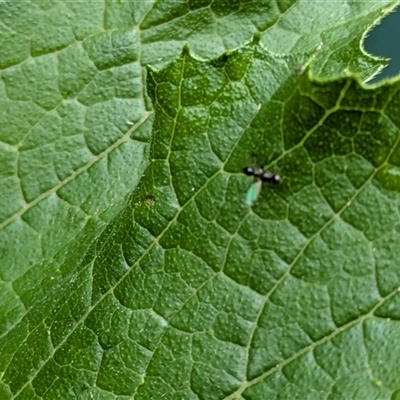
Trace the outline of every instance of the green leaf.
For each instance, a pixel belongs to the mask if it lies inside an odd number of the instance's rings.
[[[0,4],[1,38],[0,139],[0,399],[53,399],[57,398],[102,399],[394,399],[400,392],[399,310],[400,168],[398,81],[370,89],[356,80],[371,78],[385,63],[362,52],[360,42],[367,29],[394,6],[393,2],[326,3],[253,1],[225,3],[200,0],[184,2],[13,2]],[[245,194],[254,181],[241,171],[254,161],[283,177],[282,185],[264,184],[257,202],[251,208],[245,204]]]

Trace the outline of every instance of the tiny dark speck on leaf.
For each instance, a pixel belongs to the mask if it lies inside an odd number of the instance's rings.
[[[229,59],[229,55],[228,54],[224,54],[219,57],[213,60],[212,60],[211,64],[216,68],[223,68],[228,60]]]
[[[301,65],[299,65],[295,67],[294,71],[298,74],[300,74],[302,72],[303,68],[303,66]]]
[[[155,206],[156,202],[155,198],[154,197],[149,195],[150,196],[146,196],[143,200],[142,198],[140,205],[147,207],[151,207]]]

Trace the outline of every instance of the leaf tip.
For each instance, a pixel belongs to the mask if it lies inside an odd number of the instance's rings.
[[[190,50],[188,44],[185,44],[182,50],[181,55],[183,57],[188,56],[190,54]]]
[[[252,43],[255,44],[259,44],[261,40],[261,34],[262,33],[258,32],[254,34],[252,39]]]

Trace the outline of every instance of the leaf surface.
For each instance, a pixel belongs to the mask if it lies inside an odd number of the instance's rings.
[[[3,24],[0,150],[1,169],[0,224],[0,399],[98,398],[241,399],[287,398],[344,399],[394,399],[399,388],[398,310],[399,174],[400,169],[398,83],[394,81],[378,88],[363,88],[350,73],[367,79],[384,64],[359,50],[362,34],[393,3],[360,2],[318,9],[316,2],[249,2],[225,3],[202,1],[182,3],[158,2],[133,3],[12,2],[0,4],[0,20]],[[243,199],[253,180],[242,173],[243,167],[255,161],[283,177],[282,185],[264,184],[258,201],[249,208]],[[234,50],[228,50],[249,40],[256,33],[253,40]]]

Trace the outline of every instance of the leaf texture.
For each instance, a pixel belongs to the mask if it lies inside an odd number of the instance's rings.
[[[66,2],[4,2],[0,6],[2,28],[0,116],[0,399],[12,399],[270,399],[395,399],[399,392],[398,295],[400,157],[398,81],[368,89],[354,77],[369,78],[384,64],[364,53],[359,45],[362,35],[393,3],[358,2],[319,8],[318,2],[172,2],[80,3]],[[245,195],[253,180],[241,171],[253,162],[283,176],[282,185],[264,185],[253,207],[245,205]]]

